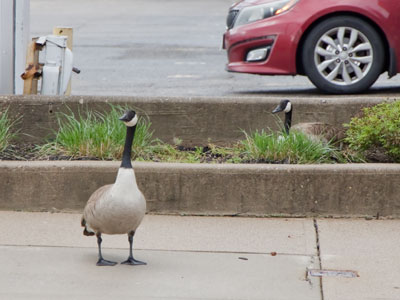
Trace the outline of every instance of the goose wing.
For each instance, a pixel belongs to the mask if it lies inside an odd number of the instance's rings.
[[[94,192],[93,193],[88,200],[83,212],[83,214],[81,222],[82,227],[85,227],[84,234],[87,235],[93,235],[93,229],[91,229],[90,224],[91,226],[91,221],[94,217],[95,216],[96,206],[100,199],[110,190],[113,185],[114,184],[108,184],[110,185],[105,185],[99,188]]]
[[[337,128],[330,124],[317,122],[311,123],[301,123],[297,124],[292,127],[293,130],[302,132],[310,136],[326,142],[330,141],[335,142],[342,140],[345,136],[343,130]]]

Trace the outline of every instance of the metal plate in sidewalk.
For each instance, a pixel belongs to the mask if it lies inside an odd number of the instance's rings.
[[[337,277],[352,278],[359,277],[359,275],[356,271],[346,270],[336,270],[318,269],[312,269],[308,270],[308,276],[319,277]]]

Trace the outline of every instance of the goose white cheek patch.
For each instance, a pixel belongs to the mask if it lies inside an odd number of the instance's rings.
[[[126,126],[127,126],[131,127],[136,125],[138,120],[138,118],[136,114],[135,117],[131,120],[127,122],[125,122]]]
[[[285,113],[287,113],[291,111],[291,104],[292,103],[288,102],[285,109],[284,110]]]

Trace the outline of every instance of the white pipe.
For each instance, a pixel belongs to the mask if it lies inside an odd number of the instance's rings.
[[[15,0],[15,58],[14,89],[14,94],[23,94],[24,82],[20,76],[24,72],[25,68],[27,51],[27,47],[29,43],[30,33],[30,0]]]
[[[1,39],[0,44],[0,94],[14,94],[14,1],[6,0],[0,0],[0,35]]]

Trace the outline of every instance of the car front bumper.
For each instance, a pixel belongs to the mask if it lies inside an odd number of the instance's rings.
[[[285,15],[273,17],[227,30],[223,37],[223,49],[227,50],[228,62],[225,69],[230,72],[234,72],[273,75],[296,75],[296,59],[297,45],[301,35],[299,29],[301,25],[294,21],[290,13],[283,14]],[[263,60],[250,62],[245,59],[249,52],[263,47],[269,47],[268,55]]]

